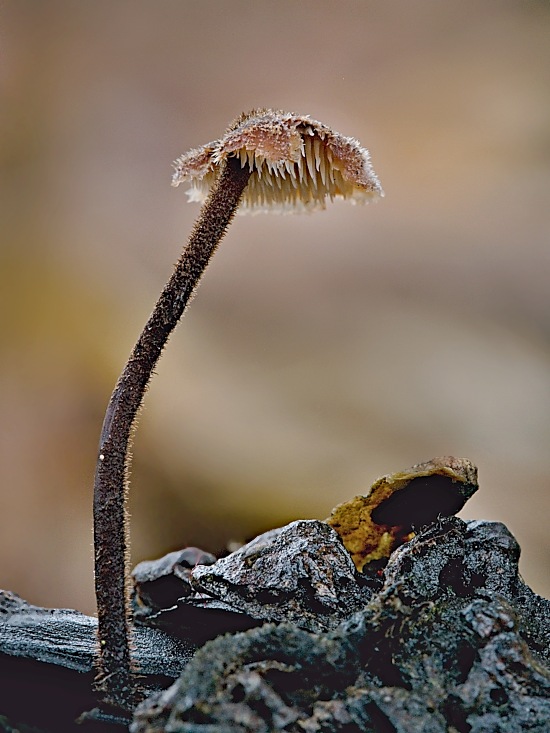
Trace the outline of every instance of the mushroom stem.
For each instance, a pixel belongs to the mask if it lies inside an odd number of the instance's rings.
[[[94,522],[95,586],[97,602],[99,651],[97,687],[104,695],[105,701],[132,710],[139,696],[131,661],[132,629],[128,580],[129,539],[126,503],[130,457],[130,447],[134,424],[155,366],[168,339],[192,297],[202,275],[234,215],[250,176],[249,166],[242,168],[238,157],[229,157],[220,172],[219,177],[203,207],[185,248],[170,279],[164,288],[116,384],[108,405],[101,433],[94,485]]]

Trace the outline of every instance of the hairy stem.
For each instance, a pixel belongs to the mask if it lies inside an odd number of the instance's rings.
[[[139,338],[113,391],[106,413],[101,433],[94,487],[94,525],[95,581],[98,618],[99,660],[98,689],[103,693],[107,702],[131,709],[136,701],[137,692],[131,664],[131,621],[128,584],[128,519],[126,505],[129,463],[129,449],[133,426],[154,368],[169,337],[190,300],[207,265],[233,217],[250,176],[248,167],[242,169],[237,158],[230,158],[222,170],[218,181],[207,199],[191,234],[189,241]]]

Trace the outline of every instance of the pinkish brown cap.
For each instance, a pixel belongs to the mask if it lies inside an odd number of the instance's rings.
[[[221,165],[230,156],[239,157],[242,167],[249,166],[251,175],[242,199],[242,211],[311,211],[325,208],[326,197],[348,199],[355,203],[364,203],[385,195],[371,164],[369,153],[355,139],[343,136],[321,123],[308,117],[261,108],[240,116],[220,139],[188,152],[175,161],[172,185],[176,186],[185,181],[190,181],[189,200],[202,202],[217,179]]]

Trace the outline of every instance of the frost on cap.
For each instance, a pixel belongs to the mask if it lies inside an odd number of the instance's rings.
[[[349,199],[354,203],[363,203],[385,195],[370,162],[369,153],[355,139],[338,134],[325,125],[308,117],[262,109],[241,115],[220,139],[188,152],[175,161],[172,185],[176,186],[185,181],[190,181],[189,200],[202,202],[217,179],[221,165],[228,157],[239,157],[242,167],[248,166],[251,175],[242,199],[242,209],[252,211],[311,211],[325,208],[326,197]]]

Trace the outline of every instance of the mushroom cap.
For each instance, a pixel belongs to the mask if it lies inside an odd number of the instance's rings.
[[[349,199],[353,203],[364,203],[385,195],[371,164],[369,153],[353,138],[343,136],[322,123],[304,116],[261,108],[239,116],[220,139],[188,152],[175,161],[172,185],[176,186],[185,181],[190,181],[189,200],[203,202],[217,178],[222,165],[229,156],[239,157],[242,167],[248,166],[251,173],[240,207],[242,211],[282,211],[289,212],[312,211],[325,208],[327,197]]]

